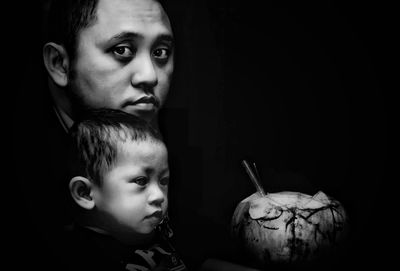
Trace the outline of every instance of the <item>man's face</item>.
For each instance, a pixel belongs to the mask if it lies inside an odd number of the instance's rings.
[[[164,144],[146,140],[147,141],[134,142],[129,140],[120,144],[116,161],[112,168],[103,177],[101,185],[93,187],[93,195],[98,216],[98,221],[103,221],[101,227],[116,238],[128,241],[132,238],[152,233],[154,229],[161,221],[166,214],[168,205],[168,195],[169,171],[167,157],[167,151]]]
[[[100,0],[97,9],[97,20],[90,26],[81,30],[79,34],[76,58],[71,64],[70,89],[71,93],[83,107],[94,108],[105,107],[122,110],[150,121],[152,120],[166,99],[174,66],[173,59],[173,39],[171,27],[167,16],[159,3],[153,0],[116,0],[112,1]]]

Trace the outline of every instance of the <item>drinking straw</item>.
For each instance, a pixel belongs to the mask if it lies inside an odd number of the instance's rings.
[[[257,178],[257,180],[260,180],[261,179],[258,171],[255,163],[253,161],[253,167],[255,171],[255,175]]]
[[[259,181],[254,174],[246,160],[244,160],[243,159],[242,164],[245,168],[245,169],[251,180],[255,186],[257,190],[257,191],[261,196],[265,196],[265,193]]]

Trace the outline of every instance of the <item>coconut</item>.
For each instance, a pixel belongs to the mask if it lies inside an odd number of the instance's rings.
[[[241,242],[245,249],[260,265],[264,266],[269,263],[284,262],[282,263],[305,262],[314,260],[335,248],[344,238],[347,228],[347,215],[343,206],[336,200],[321,191],[312,196],[298,192],[285,191],[277,193],[255,193],[240,202],[234,212],[232,219],[232,232]]]

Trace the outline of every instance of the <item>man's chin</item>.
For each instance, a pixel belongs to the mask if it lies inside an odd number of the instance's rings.
[[[123,111],[130,114],[134,115],[150,123],[151,122],[155,119],[157,112],[157,110],[141,110],[126,108],[124,108]]]

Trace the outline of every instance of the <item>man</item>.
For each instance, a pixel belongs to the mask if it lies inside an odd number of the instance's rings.
[[[173,35],[168,16],[159,2],[155,0],[56,0],[51,3],[47,19],[45,40],[43,48],[43,60],[46,77],[47,99],[44,103],[42,114],[35,120],[34,133],[26,138],[30,141],[20,146],[21,153],[33,157],[21,173],[20,179],[24,192],[24,198],[29,215],[24,226],[32,237],[30,253],[44,255],[40,260],[32,256],[40,264],[48,266],[52,271],[55,263],[60,270],[63,259],[62,229],[71,222],[66,206],[68,193],[66,183],[67,157],[69,142],[68,129],[85,109],[105,107],[122,110],[140,117],[157,126],[157,113],[166,100],[174,67],[174,46]],[[43,270],[46,266],[38,266]]]
[[[156,124],[156,114],[165,101],[169,88],[171,76],[174,68],[173,53],[173,35],[168,17],[160,3],[154,0],[118,0],[114,1],[96,0],[82,1],[56,1],[50,12],[48,25],[51,27],[43,51],[44,64],[48,73],[48,86],[58,115],[65,128],[69,128],[80,112],[86,108],[93,108],[106,107],[117,109],[136,115]]]

